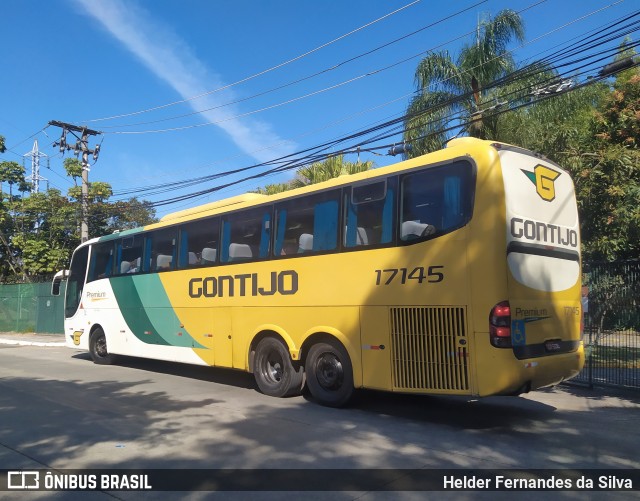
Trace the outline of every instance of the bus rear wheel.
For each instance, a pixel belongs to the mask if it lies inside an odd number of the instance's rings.
[[[301,367],[294,367],[288,351],[285,345],[275,338],[268,337],[261,340],[257,345],[254,362],[254,377],[261,392],[267,395],[277,397],[286,397],[300,394],[303,386],[304,373]]]
[[[349,401],[354,391],[353,373],[351,361],[347,351],[340,343],[328,341],[316,344],[311,347],[306,358],[305,371],[307,386],[313,398],[322,405],[333,407],[341,407]]]
[[[115,359],[114,355],[109,353],[107,349],[107,343],[106,336],[102,328],[97,327],[91,335],[89,342],[89,349],[92,360],[95,364],[104,365],[109,365],[113,363]]]

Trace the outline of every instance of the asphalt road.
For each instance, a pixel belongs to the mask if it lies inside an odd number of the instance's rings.
[[[478,400],[463,398],[396,395],[362,391],[347,409],[324,408],[303,397],[274,399],[258,393],[251,375],[239,372],[127,358],[112,366],[95,366],[87,354],[59,346],[27,346],[0,344],[0,469],[153,468],[171,469],[264,468],[399,469],[466,468],[473,469],[561,469],[620,468],[640,469],[640,394],[590,389],[567,385],[518,397],[495,397]],[[396,499],[395,493],[344,493],[331,499]],[[139,499],[139,493],[91,493],[122,499]],[[61,499],[87,499],[87,492],[58,494]],[[474,493],[450,493],[453,499],[478,498]],[[623,499],[633,497],[636,493],[597,493]],[[54,493],[31,493],[29,499],[50,499]],[[191,499],[209,498],[211,493],[194,493],[180,497]],[[323,493],[306,493],[305,498],[324,499]],[[239,499],[257,499],[247,493],[235,495]],[[144,499],[164,499],[161,492]],[[409,498],[422,499],[419,493],[408,493]],[[262,494],[270,499],[280,499],[276,494]],[[496,498],[496,493],[487,493],[487,499]],[[575,498],[576,492],[567,492],[568,498]]]

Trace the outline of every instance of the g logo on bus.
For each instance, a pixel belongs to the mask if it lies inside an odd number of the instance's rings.
[[[539,164],[535,167],[533,172],[521,170],[536,187],[536,191],[543,200],[550,202],[555,199],[555,180],[562,174],[548,167]]]
[[[80,337],[82,336],[83,332],[84,331],[74,331],[73,334],[73,341],[76,346],[80,345]]]

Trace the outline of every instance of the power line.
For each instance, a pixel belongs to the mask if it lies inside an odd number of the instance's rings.
[[[272,169],[268,171],[245,177],[241,179],[189,194],[174,197],[157,202],[152,203],[154,207],[163,206],[190,199],[206,194],[212,193],[250,180],[264,177],[273,173],[280,172],[293,169],[319,158],[325,158],[351,152],[355,152],[355,148],[369,143],[369,141],[363,141],[355,145],[330,154],[315,158],[307,156],[301,160],[299,159],[293,160],[281,166]],[[556,96],[552,95],[545,95],[532,102],[525,102],[514,106],[504,110],[497,110],[485,118],[498,116],[507,112],[512,112],[519,109]],[[572,92],[576,90],[598,82],[606,78],[611,75],[597,75],[584,82],[564,92]],[[427,136],[443,133],[454,130],[459,129],[460,125],[454,125],[434,132],[430,132]],[[390,134],[377,137],[375,140],[384,139],[396,134]],[[390,148],[391,144],[376,147],[376,149],[383,149]],[[472,94],[469,93],[461,97],[467,98]],[[637,67],[640,63],[634,63],[632,67]],[[420,137],[413,140],[416,141],[425,137]]]
[[[260,163],[247,167],[248,168],[237,169],[213,175],[199,177],[167,184],[155,185],[152,186],[147,189],[143,188],[136,188],[128,190],[123,190],[116,193],[119,195],[147,192],[147,195],[156,194],[173,190],[179,187],[183,188],[204,182],[213,180],[225,176],[239,173],[240,172],[265,165],[269,163]],[[524,70],[520,69],[508,78],[513,79],[513,75],[521,74]],[[393,122],[399,124],[407,117],[401,117]],[[556,57],[554,61],[557,63],[561,61],[557,56],[557,54],[561,54],[561,51],[556,51]],[[608,26],[609,30],[615,27],[619,22]],[[531,76],[531,68],[527,68],[528,76]],[[506,80],[501,83],[507,83],[510,81]],[[153,190],[157,190],[152,193],[148,193]],[[584,39],[588,41],[588,37]],[[538,40],[542,37],[538,37]]]
[[[322,49],[354,34],[360,31],[419,3],[422,0],[415,0],[402,7],[380,17],[332,40],[300,55],[232,83],[206,92],[189,98],[158,106],[139,111],[101,118],[88,120],[83,120],[83,122],[90,122],[103,121],[135,115],[157,110],[180,104],[212,94],[224,90],[256,78],[304,58]]]
[[[243,172],[252,168],[256,168],[262,166],[274,165],[278,162],[272,161],[246,168],[238,169],[225,173],[218,174],[205,180],[210,180],[219,178],[225,175],[229,175],[235,173]],[[174,187],[183,187],[186,185],[181,181]],[[286,167],[284,160],[280,160],[281,165],[282,163],[281,167]],[[333,144],[337,144],[339,143],[330,142],[328,148],[332,147]],[[401,122],[396,122],[395,128],[400,127],[399,123]],[[201,182],[206,181],[199,178],[197,182]],[[401,120],[407,117],[401,117],[397,120]]]
[[[448,41],[380,68],[375,69],[338,83],[315,91],[267,106],[218,120],[195,124],[160,129],[156,129],[137,131],[106,131],[105,134],[129,135],[134,135],[172,132],[216,125],[260,113],[277,108],[333,90],[355,82],[378,74],[410,61],[427,53],[432,52],[436,49],[472,34],[475,33],[475,29]],[[143,125],[149,123],[156,123],[177,118],[181,118],[227,106],[235,103],[225,103],[215,107],[184,115],[177,116],[150,122],[143,122],[135,124],[128,124],[123,126],[128,126]],[[596,10],[588,15],[592,15],[616,4],[614,3],[608,6]],[[523,43],[511,52],[535,42],[535,41]],[[537,2],[519,12],[522,12],[538,5],[543,2]],[[247,100],[269,92],[269,91],[249,97],[242,100]],[[587,17],[583,15],[581,19]]]
[[[228,117],[220,120],[188,125],[161,129],[137,131],[105,131],[105,134],[132,135],[172,132],[216,125],[273,109],[339,88],[352,83],[378,74],[422,56],[427,53],[461,39],[475,33],[475,28],[459,36],[449,40],[429,49],[425,50],[419,52],[383,67],[375,69],[330,86],[265,107]],[[166,119],[180,118],[221,108],[236,103],[231,102],[195,112]],[[538,5],[547,0],[541,0],[520,11],[522,12]],[[142,124],[161,122],[166,120],[159,120],[154,122],[144,122],[136,124],[129,124],[124,126],[144,125]],[[247,100],[262,94],[243,99]]]
[[[186,186],[184,182],[183,181],[179,181],[178,180],[177,185],[182,187]],[[525,9],[522,10],[524,11],[537,5],[539,4],[533,4],[533,5],[528,7]],[[132,193],[136,193],[139,191],[134,189]],[[203,181],[199,179],[195,182],[200,182]],[[118,194],[124,194],[127,192],[125,191],[121,193]],[[598,11],[601,10],[603,9],[598,9]],[[603,7],[606,8],[608,7]],[[587,16],[582,16],[585,17]],[[540,38],[542,37],[537,37]],[[540,3],[539,1],[538,3]],[[614,5],[613,3],[612,5]],[[521,10],[520,12],[522,12]],[[597,12],[596,10],[595,12]],[[575,22],[574,20],[573,22]],[[162,191],[164,191],[163,189]],[[147,191],[148,193],[148,190]]]
[[[402,36],[378,46],[365,52],[347,59],[316,72],[281,85],[269,89],[250,96],[217,105],[213,107],[155,120],[108,126],[103,126],[102,129],[108,129],[146,125],[174,120],[191,116],[247,101],[291,86],[338,69],[338,68],[412,36],[455,17],[480,5],[489,0],[482,0],[474,4]],[[316,94],[312,93],[295,99],[301,99]],[[332,87],[316,92],[319,93],[336,87]],[[537,5],[547,0],[542,0],[533,6]],[[462,35],[465,36],[474,32],[472,31]],[[444,44],[452,43],[455,39]]]

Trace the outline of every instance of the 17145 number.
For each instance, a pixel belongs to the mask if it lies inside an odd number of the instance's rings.
[[[421,283],[425,282],[430,283],[436,283],[444,281],[444,266],[430,266],[428,267],[418,267],[411,269],[406,268],[392,269],[375,270],[376,276],[376,285],[389,285],[395,281],[406,285],[411,279]]]

